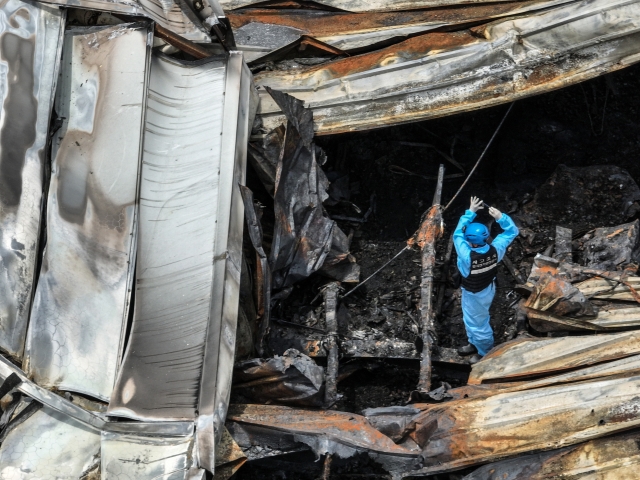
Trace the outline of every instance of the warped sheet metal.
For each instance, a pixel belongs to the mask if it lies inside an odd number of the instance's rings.
[[[17,358],[22,357],[34,285],[40,230],[47,134],[53,101],[64,28],[64,13],[58,9],[15,0],[9,0],[0,4],[0,99],[2,106],[0,113],[0,349]]]
[[[526,310],[530,325],[536,330],[540,332],[565,331],[602,331],[600,332],[637,328],[640,324],[640,307],[633,307],[629,308],[611,308],[599,310],[596,316],[591,318],[573,318],[551,314],[528,308]]]
[[[591,336],[577,336],[542,339],[517,339],[501,345],[490,352],[477,364],[473,365],[468,384],[478,384],[491,381],[512,381],[534,376],[551,374],[571,369],[613,360],[633,355],[640,354],[640,332],[628,332],[620,334],[606,334]]]
[[[313,110],[316,134],[329,134],[373,128],[442,116],[481,108],[556,89],[625,67],[640,60],[640,2],[636,0],[588,0],[572,2],[543,12],[495,22],[469,31],[424,34],[379,51],[334,61],[298,72],[270,71],[256,75],[256,84],[288,93],[301,100]],[[265,90],[261,90],[260,116],[265,130],[269,131],[283,123],[283,114]]]
[[[629,287],[635,290],[640,290],[640,277],[627,277],[622,279],[626,282],[626,285],[610,279],[600,278],[595,278],[587,280],[576,285],[577,287],[585,296],[603,300],[619,300],[637,302]]]
[[[640,425],[640,375],[611,378],[535,389],[453,401],[430,407],[414,419],[410,435],[423,448],[422,453],[426,466],[418,472],[423,475],[457,469],[479,463],[493,461],[531,451],[554,449],[601,437]]]
[[[56,111],[65,120],[54,136],[52,150],[53,163],[47,210],[47,245],[35,297],[26,346],[25,371],[42,386],[79,392],[108,401],[113,387],[121,352],[129,302],[135,255],[137,194],[147,70],[152,34],[147,24],[137,23],[106,27],[73,28],[66,31],[60,84],[56,101]]]
[[[81,8],[134,15],[144,15],[165,28],[187,39],[194,41],[210,41],[210,38],[199,19],[185,0],[37,0],[41,2],[75,8]]]
[[[274,451],[292,449],[299,445],[310,447],[317,455],[334,454],[342,458],[350,457],[357,453],[365,452],[373,459],[385,466],[388,470],[407,471],[414,469],[420,464],[420,451],[414,443],[410,446],[396,444],[391,438],[374,428],[365,417],[345,412],[309,410],[275,406],[234,404],[229,407],[227,427],[234,439],[246,453],[253,446],[269,445]]]
[[[175,480],[192,480],[204,478],[204,471],[195,467],[194,442],[193,434],[182,437],[157,437],[108,432],[102,432],[101,441],[101,480],[120,480],[125,479],[148,480],[156,479]]]
[[[251,359],[236,364],[234,371],[234,390],[239,392],[244,396],[258,402],[317,407],[323,406],[324,387],[323,386],[325,378],[323,367],[319,366],[309,357],[294,349],[289,349],[281,356],[277,355],[269,359]]]
[[[295,10],[249,9],[228,12],[227,16],[234,30],[234,38],[239,48],[243,50],[247,61],[254,61],[269,53],[284,47],[298,40],[303,35],[307,35],[327,44],[344,51],[356,50],[390,41],[404,39],[415,34],[450,26],[470,24],[506,16],[521,14],[567,3],[574,0],[535,0],[522,2],[510,2],[486,5],[470,5],[463,8],[399,12],[381,12],[374,14],[350,13],[314,10]]]
[[[142,420],[198,420],[199,465],[213,471],[214,434],[221,435],[230,392],[238,308],[243,222],[243,206],[238,185],[244,183],[248,134],[251,112],[251,76],[239,52],[232,52],[228,59],[216,57],[196,62],[181,62],[159,54],[152,57],[142,174],[136,296],[132,330],[124,359],[107,414]]]
[[[599,479],[633,480],[637,478],[640,465],[640,435],[637,431],[630,433],[594,440],[575,446],[538,454],[522,456],[512,459],[486,465],[465,476],[462,480],[514,480],[518,479],[543,480],[588,478]]]
[[[71,478],[78,479],[100,462],[100,433],[67,416],[45,406],[22,423],[14,427],[9,433],[0,448],[0,478],[9,480],[26,478],[49,479]]]
[[[323,5],[330,8],[351,12],[382,12],[412,10],[434,7],[443,7],[495,3],[495,0],[313,0],[315,4]],[[265,0],[219,0],[219,4],[225,11],[245,7],[256,4],[263,4]]]

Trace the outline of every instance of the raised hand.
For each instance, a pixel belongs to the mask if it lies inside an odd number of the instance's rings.
[[[484,208],[483,205],[483,201],[481,200],[477,197],[473,196],[471,198],[469,210],[475,213],[479,210]]]

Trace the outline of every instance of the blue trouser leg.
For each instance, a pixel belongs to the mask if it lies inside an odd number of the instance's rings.
[[[490,317],[489,310],[495,294],[495,284],[492,283],[489,287],[477,293],[471,293],[462,288],[462,304],[463,318],[469,342],[477,348],[479,354],[483,356],[493,347],[494,341],[493,332],[490,323]]]

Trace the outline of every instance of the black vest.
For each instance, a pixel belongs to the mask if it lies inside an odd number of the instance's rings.
[[[461,282],[463,287],[468,291],[473,293],[477,293],[483,290],[493,283],[497,276],[497,271],[498,257],[496,249],[491,245],[489,249],[486,253],[479,253],[472,251],[470,256],[471,262],[470,273],[468,277],[463,277]]]

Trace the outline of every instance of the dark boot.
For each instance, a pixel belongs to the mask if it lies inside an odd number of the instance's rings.
[[[475,346],[471,344],[462,347],[457,350],[458,354],[462,356],[466,356],[475,354],[478,352]]]
[[[482,358],[479,354],[474,354],[468,360],[470,365],[473,365],[479,362]]]

